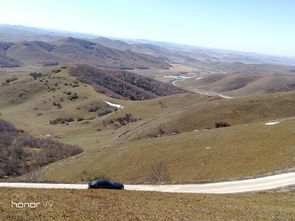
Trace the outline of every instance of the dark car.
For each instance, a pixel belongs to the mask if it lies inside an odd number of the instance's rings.
[[[122,183],[109,181],[110,180],[101,179],[100,180],[96,180],[88,183],[89,188],[95,188],[112,189],[124,189],[124,185]]]

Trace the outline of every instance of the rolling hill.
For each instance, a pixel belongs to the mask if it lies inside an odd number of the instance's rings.
[[[0,43],[0,94],[0,118],[4,121],[11,122],[33,140],[47,138],[52,142],[56,142],[80,146],[85,152],[56,162],[22,176],[13,178],[22,180],[78,182],[104,177],[129,183],[188,183],[235,179],[291,170],[294,165],[294,123],[295,109],[294,94],[295,82],[294,67],[290,66],[292,59],[288,59],[220,50],[200,48],[159,42],[118,40],[99,38],[88,40],[62,36],[42,41],[38,40]],[[230,99],[214,96],[196,94],[197,90],[220,93],[235,97]],[[35,151],[36,145],[29,145],[27,150]]]
[[[12,25],[0,24],[0,41],[8,42],[25,41],[43,41],[50,42],[58,40],[66,37],[85,38],[95,38],[98,36],[96,35],[79,33],[77,32],[72,32],[64,31],[49,29],[45,29],[25,26],[19,25]]]
[[[280,101],[279,94],[262,97],[256,99],[242,100],[236,104],[228,104],[226,100],[211,101],[212,104],[207,106],[206,98],[179,96],[174,98],[175,104],[168,97],[151,100],[146,103],[137,103],[131,102],[124,103],[124,109],[118,110],[116,114],[107,115],[105,119],[112,119],[116,116],[122,116],[126,113],[131,113],[141,120],[126,125],[122,127],[105,129],[101,132],[75,133],[77,136],[65,135],[66,142],[80,142],[87,136],[87,142],[82,145],[85,149],[85,155],[75,159],[62,161],[61,165],[53,164],[48,168],[36,171],[35,178],[62,182],[67,181],[79,181],[87,174],[101,176],[127,183],[153,183],[157,182],[172,183],[191,183],[234,179],[281,171],[285,171],[294,166],[294,139],[291,135],[293,130],[294,118],[288,116],[294,116],[294,93],[290,93],[284,100]],[[219,120],[227,120],[233,126],[221,128],[215,128],[214,123]],[[275,120],[279,121],[278,125],[268,126],[264,123]],[[78,129],[79,125],[74,122],[70,127]],[[190,102],[195,103],[199,99],[198,106],[194,104],[188,105]],[[286,104],[287,100],[289,104],[282,109],[282,103]],[[203,106],[204,110],[192,112]],[[220,115],[216,116],[216,110],[220,111]],[[255,107],[260,106],[259,110],[255,111]],[[111,133],[112,139],[106,138]],[[162,128],[159,130],[153,130],[153,128]],[[211,129],[205,126],[211,125]],[[162,171],[159,175],[156,171]]]
[[[293,167],[294,148],[292,135],[295,112],[294,92],[274,93],[266,95],[229,99],[225,99],[194,94],[179,94],[160,97],[148,100],[137,100],[115,99],[96,92],[94,86],[83,83],[77,78],[69,74],[72,68],[58,68],[49,67],[34,73],[17,72],[1,74],[0,101],[1,119],[11,122],[21,129],[28,131],[32,136],[39,137],[48,136],[52,139],[64,143],[81,146],[85,153],[54,163],[21,178],[28,179],[75,182],[83,180],[87,177],[106,177],[120,181],[131,183],[156,182],[196,182],[225,179],[233,179],[285,170]],[[124,71],[117,71],[113,76],[120,80],[124,79]],[[232,126],[216,128],[216,122],[226,122]],[[164,171],[159,176],[164,178],[155,178],[152,172],[156,170]],[[279,125],[269,126],[264,124],[270,121],[279,121]],[[93,73],[99,72],[104,77],[102,70],[94,68]],[[6,83],[11,77],[15,79]]]
[[[255,71],[251,72],[252,71],[237,72],[230,74],[213,74],[201,75],[180,81],[176,82],[177,86],[184,88],[193,92],[198,90],[211,91],[234,97],[239,96],[246,96],[280,92],[295,91],[295,75],[290,72],[288,68],[284,68],[286,70],[279,73],[270,69],[267,71],[263,71],[259,72]]]
[[[129,50],[123,51],[106,47],[86,40],[71,38],[66,38],[54,42],[32,41],[9,43],[4,42],[0,43],[1,50],[0,52],[2,63],[7,64],[4,66],[20,66],[21,63],[31,66],[53,66],[72,63],[81,63],[93,65],[99,67],[107,67],[125,69],[131,69],[135,68],[144,69],[152,67],[161,68],[170,68],[169,64],[158,58],[148,55],[134,52]]]
[[[89,84],[93,86],[97,92],[103,93],[109,96],[117,98],[127,98],[133,100],[141,100],[155,98],[159,96],[163,96],[172,95],[178,93],[184,93],[186,91],[171,85],[154,80],[150,78],[135,74],[135,73],[114,69],[100,69],[87,65],[77,65],[72,67],[69,73],[80,81]]]
[[[23,64],[17,60],[14,59],[7,56],[3,55],[0,54],[0,68],[15,67],[19,67]]]
[[[53,42],[69,37],[86,39],[113,49],[124,50],[131,50],[135,52],[143,53],[152,55],[170,62],[183,64],[200,62],[240,62],[250,64],[273,64],[290,66],[294,66],[295,58],[293,57],[287,57],[261,54],[245,52],[225,50],[200,47],[181,44],[135,39],[105,38],[97,35],[73,32],[61,31],[13,25],[0,25],[0,41],[8,42],[25,41],[40,41]]]

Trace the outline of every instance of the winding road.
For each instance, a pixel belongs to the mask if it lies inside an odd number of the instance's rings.
[[[233,97],[221,94],[216,92],[203,90],[195,88],[184,88],[192,92],[203,95],[215,97],[219,97],[227,99],[231,99],[235,97]],[[194,77],[178,76],[166,76],[164,77],[168,77],[172,78],[170,82],[170,84],[174,84],[172,85],[177,86],[176,83],[184,80],[187,79],[193,78]]]
[[[153,191],[164,192],[187,193],[202,193],[215,194],[238,193],[249,192],[264,191],[291,186],[295,185],[295,172],[287,173],[269,176],[251,179],[223,182],[200,184],[187,184],[165,185],[125,185],[125,190],[136,191]],[[43,183],[13,183],[1,182],[0,187],[13,188],[28,188],[51,189],[88,189],[88,184],[65,184]]]
[[[215,97],[219,97],[227,99],[231,99],[235,97],[233,97],[229,96],[221,94],[222,93],[219,93],[211,91],[207,91],[199,89],[193,88],[195,89],[189,89],[190,91],[203,95]]]

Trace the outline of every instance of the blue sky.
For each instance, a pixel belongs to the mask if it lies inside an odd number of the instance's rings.
[[[1,9],[0,18],[0,24],[14,24],[90,33],[117,37],[154,40],[172,42],[215,48],[247,51],[290,56],[295,56],[295,0],[289,0],[136,0],[42,0],[0,0]]]

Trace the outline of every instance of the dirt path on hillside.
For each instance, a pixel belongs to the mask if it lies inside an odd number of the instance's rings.
[[[230,99],[235,98],[230,96],[224,95],[220,93],[209,91],[207,91],[199,89],[190,89],[190,91],[203,95],[218,97],[224,98],[226,99]]]

